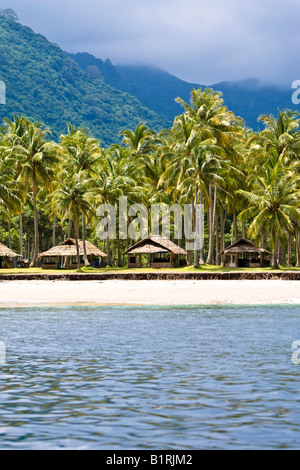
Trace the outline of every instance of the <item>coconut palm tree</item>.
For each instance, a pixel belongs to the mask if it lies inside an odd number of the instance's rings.
[[[166,185],[172,187],[175,185],[183,197],[181,199],[185,204],[189,200],[192,206],[194,227],[196,232],[196,239],[198,239],[197,207],[198,203],[199,190],[202,198],[203,194],[207,195],[206,184],[207,181],[203,179],[203,175],[198,165],[201,159],[204,154],[208,155],[208,149],[212,150],[215,144],[212,134],[209,129],[205,126],[200,127],[196,122],[184,113],[176,118],[170,133],[170,138],[167,144],[162,150],[162,158],[166,168],[159,181],[159,187]],[[199,264],[198,252],[198,248],[194,249],[194,264],[197,268]],[[217,154],[221,149],[214,148]]]
[[[92,195],[96,209],[97,205],[104,204],[109,204],[115,206],[117,221],[119,216],[119,198],[123,196],[127,197],[129,203],[138,202],[143,196],[144,188],[138,185],[137,179],[141,176],[140,171],[131,159],[130,154],[127,150],[117,145],[114,145],[108,149],[102,151],[101,162],[98,167],[96,176],[93,176],[89,181]],[[106,250],[108,258],[108,264],[112,264],[109,234],[107,230],[106,235]],[[121,265],[120,243],[119,236],[119,232],[117,229],[118,265]]]
[[[247,199],[248,207],[238,216],[242,219],[246,218],[252,220],[248,232],[250,237],[252,237],[259,242],[263,236],[269,236],[273,252],[273,264],[274,268],[279,268],[277,253],[278,246],[278,242],[284,245],[288,239],[288,235],[294,231],[296,226],[299,226],[300,218],[300,194],[299,177],[296,172],[299,171],[299,162],[294,162],[286,166],[283,155],[279,156],[277,154],[269,156],[269,159],[261,169],[260,174],[250,176],[251,191],[241,190],[237,192]]]
[[[64,159],[63,170],[70,174],[80,173],[85,179],[87,179],[96,174],[99,161],[101,160],[101,151],[100,144],[98,140],[90,136],[84,131],[73,126],[70,126],[66,135],[62,135],[60,139],[60,144],[64,154]],[[86,224],[87,222],[85,213],[83,214],[82,221],[82,236],[85,266],[89,266],[86,249]]]
[[[135,130],[127,129],[123,130],[120,134],[122,137],[122,144],[129,150],[131,154],[131,158],[137,163],[142,158],[142,162],[147,153],[152,149],[154,142],[155,133],[147,127],[145,123],[140,122],[137,126]]]
[[[51,188],[55,168],[59,161],[59,146],[53,142],[46,140],[51,132],[40,123],[33,123],[26,119],[17,117],[12,121],[7,119],[5,123],[7,128],[6,139],[7,150],[8,155],[13,156],[19,169],[19,174],[18,179],[24,186],[27,192],[31,191],[32,195],[34,214],[34,249],[31,267],[37,266],[39,250],[39,233],[38,222],[37,199],[39,187],[44,187]]]
[[[51,197],[53,206],[57,208],[58,215],[62,218],[67,217],[70,221],[74,223],[77,257],[77,262],[78,270],[80,270],[80,256],[78,239],[79,241],[79,225],[83,215],[86,216],[92,210],[91,205],[88,199],[89,186],[87,181],[80,172],[73,175],[65,174],[63,178],[63,174],[57,187]]]

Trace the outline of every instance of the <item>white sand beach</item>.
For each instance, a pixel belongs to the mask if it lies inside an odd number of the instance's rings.
[[[300,281],[272,280],[146,280],[116,280],[94,281],[54,281],[44,280],[34,281],[23,280],[19,281],[0,281],[0,307],[86,305],[192,305],[225,304],[300,304]]]

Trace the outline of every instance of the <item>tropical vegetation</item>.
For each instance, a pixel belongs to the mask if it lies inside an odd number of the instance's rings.
[[[206,88],[192,91],[190,104],[178,98],[183,112],[175,118],[172,128],[156,132],[141,121],[134,129],[125,129],[120,134],[120,142],[104,148],[97,139],[84,129],[69,125],[66,133],[55,140],[50,130],[39,122],[33,122],[22,116],[4,120],[0,135],[0,240],[29,258],[32,266],[38,266],[38,254],[68,237],[92,241],[108,254],[108,265],[121,267],[124,262],[122,254],[132,241],[122,236],[118,230],[120,215],[118,204],[120,196],[127,197],[128,204],[142,204],[149,209],[151,204],[183,205],[190,204],[193,210],[194,231],[196,228],[197,203],[204,206],[204,245],[202,249],[188,250],[188,261],[191,266],[221,265],[221,249],[242,237],[251,239],[273,253],[273,266],[286,265],[300,266],[300,114],[292,110],[279,111],[279,117],[264,115],[259,118],[264,129],[256,132],[244,126],[244,122],[225,106],[221,93]],[[116,208],[117,228],[116,238],[112,239],[108,231],[102,240],[97,238],[97,209],[101,203]],[[171,238],[185,249],[186,239],[175,240],[175,233],[171,229]],[[176,224],[171,213],[171,228]],[[89,264],[85,255],[85,266]]]

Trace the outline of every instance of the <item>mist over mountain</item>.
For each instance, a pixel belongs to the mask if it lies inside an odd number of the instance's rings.
[[[182,112],[182,107],[174,101],[178,96],[189,102],[191,90],[200,88],[204,89],[208,86],[184,81],[173,75],[159,68],[141,65],[113,65],[109,60],[103,61],[87,53],[68,54],[72,59],[76,61],[82,69],[94,75],[97,67],[101,73],[102,78],[105,82],[135,96],[141,103],[169,120],[173,121],[174,117]],[[266,84],[253,77],[249,79],[231,82],[221,82],[208,87],[222,92],[226,106],[237,115],[243,118],[247,126],[257,130],[259,126],[257,119],[261,114],[278,114],[278,109],[296,109],[291,100],[292,92],[291,88],[286,88],[271,84]]]

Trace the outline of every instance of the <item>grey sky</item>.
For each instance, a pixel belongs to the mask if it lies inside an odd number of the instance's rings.
[[[211,84],[225,80],[236,80],[251,77],[257,77],[264,81],[284,84],[290,86],[293,80],[300,79],[300,0],[197,0],[25,0],[3,0],[1,8],[13,8],[19,16],[21,22],[29,26],[69,52],[89,52],[102,59],[110,58],[113,63],[142,63],[158,66],[188,81],[205,84]]]

